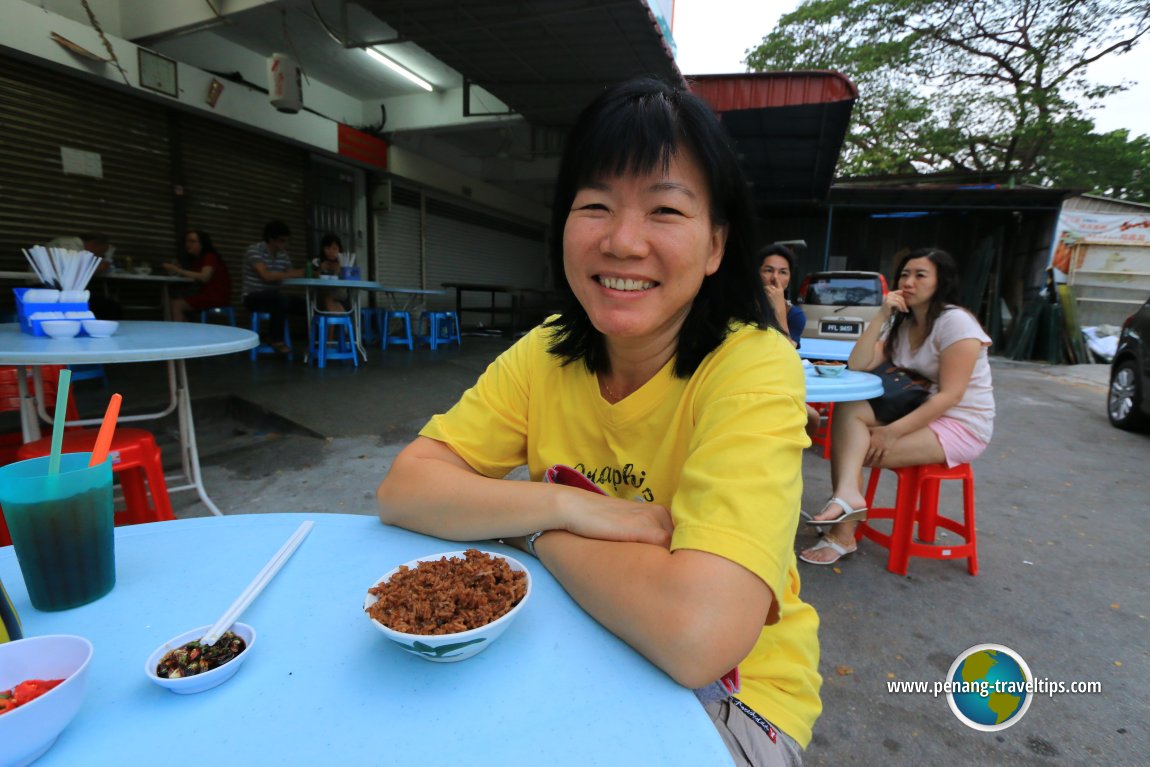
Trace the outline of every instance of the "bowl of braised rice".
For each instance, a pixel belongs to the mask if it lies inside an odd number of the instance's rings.
[[[528,600],[531,590],[530,574],[521,562],[509,556],[472,549],[425,556],[402,564],[387,573],[369,588],[364,603],[364,609],[374,626],[405,651],[434,662],[453,662],[472,657],[485,649],[510,626]]]

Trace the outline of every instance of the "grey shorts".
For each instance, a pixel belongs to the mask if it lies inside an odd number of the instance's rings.
[[[792,738],[735,698],[727,697],[705,703],[704,707],[727,747],[737,767],[802,767],[801,747]]]

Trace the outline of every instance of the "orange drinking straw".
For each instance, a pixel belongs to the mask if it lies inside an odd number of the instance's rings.
[[[99,431],[97,437],[90,460],[89,466],[96,466],[102,464],[107,458],[110,446],[112,441],[120,407],[123,398],[118,392],[111,397]]]

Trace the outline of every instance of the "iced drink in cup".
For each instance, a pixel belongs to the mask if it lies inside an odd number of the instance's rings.
[[[60,456],[60,473],[48,476],[49,456],[31,459],[0,467],[0,501],[32,606],[43,611],[65,610],[89,603],[107,594],[115,584],[111,461],[89,468],[90,453],[67,453]]]

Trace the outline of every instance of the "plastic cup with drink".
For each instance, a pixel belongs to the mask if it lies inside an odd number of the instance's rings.
[[[49,473],[50,455],[0,466],[0,501],[32,606],[43,611],[65,610],[90,603],[110,592],[115,583],[112,483],[111,460],[89,467],[90,453],[67,453],[59,456],[59,473]]]

